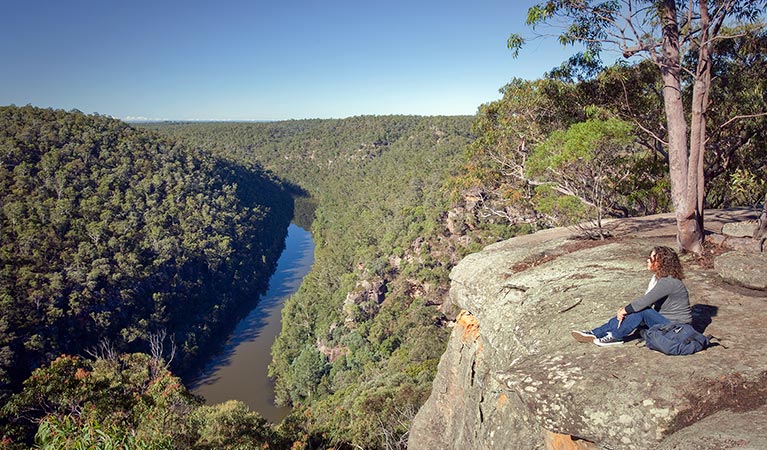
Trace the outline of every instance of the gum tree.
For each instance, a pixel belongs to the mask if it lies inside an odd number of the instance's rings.
[[[671,194],[677,220],[677,239],[682,250],[701,253],[703,246],[704,156],[707,141],[706,114],[709,106],[715,45],[718,41],[737,37],[727,26],[737,22],[755,22],[760,18],[767,0],[655,0],[550,0],[538,4],[528,10],[527,24],[534,27],[538,25],[563,26],[558,40],[564,45],[583,44],[586,50],[571,59],[577,63],[597,62],[602,48],[618,49],[626,59],[636,57],[648,59],[656,65],[662,78],[667,141],[662,142],[668,148]],[[512,34],[507,42],[516,57],[525,41],[520,35]],[[693,87],[690,104],[685,103],[682,93],[688,82]],[[698,58],[685,59],[684,55],[691,50]]]

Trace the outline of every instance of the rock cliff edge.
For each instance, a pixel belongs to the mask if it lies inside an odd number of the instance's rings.
[[[463,310],[457,321],[439,366],[431,396],[415,418],[410,433],[409,450],[444,449],[767,449],[767,348],[764,329],[767,292],[726,282],[719,274],[721,266],[733,267],[733,262],[707,264],[691,256],[682,256],[696,327],[719,338],[721,345],[691,356],[673,357],[648,350],[639,340],[608,348],[574,342],[569,331],[596,327],[622,306],[645,292],[649,276],[644,261],[654,245],[675,246],[674,216],[666,215],[615,222],[614,239],[603,241],[577,241],[568,229],[554,229],[497,243],[465,258],[451,273],[451,300]],[[724,223],[755,219],[757,212],[741,210],[708,212],[706,227],[711,232],[720,232]],[[744,256],[764,265],[766,255],[750,254]]]

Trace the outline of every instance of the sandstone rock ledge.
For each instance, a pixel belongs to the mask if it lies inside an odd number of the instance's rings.
[[[459,317],[439,366],[431,396],[412,424],[409,443],[410,450],[443,449],[760,449],[767,448],[767,344],[764,331],[766,297],[760,292],[734,287],[722,281],[713,269],[706,269],[686,255],[683,259],[697,326],[720,338],[722,345],[691,356],[673,357],[650,351],[637,341],[608,348],[574,342],[569,331],[594,327],[645,290],[649,276],[644,263],[653,245],[675,246],[673,219],[670,215],[625,222],[617,240],[587,244],[569,239],[568,230],[551,230],[498,243],[465,258],[452,272],[451,300],[466,311]]]

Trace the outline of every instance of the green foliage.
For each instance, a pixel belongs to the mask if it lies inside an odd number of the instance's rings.
[[[745,169],[737,169],[731,176],[732,191],[738,204],[751,205],[755,206],[764,198],[764,194],[767,193],[767,184],[763,177],[758,177],[753,173]]]
[[[550,77],[566,81],[583,80],[593,81],[600,68],[599,54],[604,46],[621,52],[626,63],[643,58],[648,64],[636,64],[636,68],[655,66],[655,83],[639,84],[656,90],[637,105],[632,101],[638,91],[633,85],[621,84],[622,89],[608,96],[615,98],[625,97],[625,110],[613,109],[614,115],[633,118],[654,141],[654,150],[667,160],[674,187],[671,191],[679,225],[679,242],[685,249],[700,253],[702,246],[702,208],[707,200],[711,206],[728,205],[739,196],[729,188],[729,178],[739,169],[750,169],[748,162],[756,162],[755,167],[761,167],[764,145],[753,146],[752,138],[759,141],[765,125],[763,85],[759,82],[764,79],[764,11],[767,1],[734,1],[709,5],[705,2],[636,2],[635,8],[618,1],[588,0],[543,1],[528,9],[527,25],[557,28],[559,42],[565,45],[581,44],[587,49],[550,73]],[[665,116],[665,123],[643,117],[644,107],[653,103],[655,97],[661,98],[665,110],[657,109],[656,117]],[[524,41],[509,41],[516,57]],[[692,216],[700,219],[695,228],[682,224]],[[738,158],[746,155],[749,161],[742,167]],[[659,78],[663,79],[663,88],[657,88]]]
[[[614,25],[621,13],[622,3],[618,1],[602,1],[564,0],[555,2],[549,1],[537,4],[528,9],[526,24],[533,27],[549,24],[556,17],[566,17],[571,19],[571,23],[563,25],[563,29],[558,38],[559,42],[563,45],[583,44],[586,49],[579,58],[587,61],[597,59],[601,51],[603,43],[613,39],[609,32],[609,28]]]
[[[553,3],[549,3],[544,5],[536,5],[528,9],[526,24],[534,26],[539,23],[544,21],[552,16],[555,8]]]
[[[525,166],[528,153],[550,133],[576,122],[583,117],[583,105],[577,91],[571,85],[555,80],[543,80],[527,81],[514,79],[502,89],[503,99],[482,105],[473,125],[473,130],[477,137],[469,147],[464,172],[453,180],[453,189],[462,192],[473,189],[478,190],[481,194],[478,206],[482,215],[490,225],[496,222],[515,225],[520,222],[532,223],[535,227],[539,222],[532,199],[534,189],[527,181]],[[480,222],[472,224],[474,229],[486,226]]]
[[[35,448],[46,450],[77,450],[88,449],[111,450],[157,450],[174,448],[168,443],[156,442],[147,442],[128,433],[124,428],[114,425],[105,427],[95,420],[84,423],[76,418],[68,415],[62,419],[52,416],[47,417],[41,421],[35,437]]]
[[[306,230],[310,230],[315,216],[315,212],[318,206],[316,200],[315,200],[308,196],[297,196],[294,200],[294,210],[293,221],[300,227]]]
[[[71,449],[95,440],[105,445],[130,446],[126,442],[134,442],[136,446],[147,446],[153,448],[170,448],[172,444],[185,442],[190,429],[185,415],[198,406],[198,401],[188,393],[179,379],[171,375],[164,367],[164,363],[143,354],[123,354],[111,359],[90,360],[71,356],[60,356],[49,365],[33,371],[20,392],[11,396],[8,402],[0,411],[5,426],[4,435],[20,442],[37,427],[36,442],[42,446],[66,445]],[[63,431],[69,432],[68,436],[58,436]],[[35,422],[38,418],[43,418],[38,427]]]
[[[543,214],[555,218],[563,225],[576,224],[587,219],[590,212],[590,207],[575,195],[563,195],[559,193],[554,189],[552,184],[545,184],[535,187],[536,196],[535,200],[539,211]]]
[[[715,61],[707,120],[707,128],[711,134],[706,154],[705,177],[707,181],[706,202],[713,207],[748,206],[759,200],[759,180],[767,179],[767,117],[764,113],[767,107],[767,30],[743,26],[728,33],[742,33],[742,38],[717,41],[715,49],[717,56]],[[747,181],[753,177],[754,183]]]
[[[174,363],[179,370],[191,367],[248,303],[242,299],[254,299],[264,290],[281,249],[292,206],[287,190],[273,175],[254,165],[245,168],[107,117],[29,107],[1,107],[0,112],[0,342],[0,390],[17,390],[33,368],[43,366],[59,354],[80,354],[106,339],[118,350],[145,350],[149,334],[166,329],[180,348]]]
[[[166,370],[163,362],[142,354],[121,354],[109,359],[101,358],[90,360],[78,357],[62,356],[47,366],[36,370],[25,383],[22,391],[12,396],[0,412],[7,418],[12,418],[3,433],[7,444],[22,443],[24,434],[35,428],[35,447],[46,449],[200,449],[236,449],[289,448],[296,430],[286,428],[284,432],[275,429],[256,413],[251,411],[242,402],[232,401],[210,406],[201,405],[199,400],[188,392],[179,379]],[[42,418],[37,425],[35,417]]]
[[[558,130],[552,133],[546,141],[536,147],[528,159],[526,168],[529,175],[540,175],[550,171],[568,171],[573,169],[577,166],[591,166],[601,164],[600,157],[608,157],[625,153],[627,149],[634,141],[633,127],[629,124],[614,118],[606,120],[590,120],[572,125],[566,131]]]
[[[294,402],[299,403],[306,399],[310,399],[317,390],[323,376],[327,371],[327,358],[323,355],[313,346],[306,346],[291,363],[291,371],[294,375],[292,385],[290,390],[291,398]]]
[[[270,443],[276,444],[280,442],[277,434],[260,415],[249,410],[244,403],[234,400],[211,406],[202,406],[198,408],[191,414],[192,428],[196,430],[197,440],[192,444],[194,449],[208,449],[247,450],[252,449],[275,448]]]
[[[641,151],[634,146],[635,138],[633,128],[630,124],[615,118],[605,120],[593,119],[572,125],[566,131],[558,130],[551,133],[547,140],[537,146],[527,159],[526,170],[533,183],[547,183],[536,188],[538,210],[562,223],[578,223],[589,217],[595,220],[600,231],[602,216],[616,204],[627,204],[621,193],[622,183],[631,175],[633,161]]]
[[[466,204],[478,212],[476,222],[467,222],[475,234],[479,232],[491,235],[490,228],[497,224],[516,225],[527,223],[533,228],[570,223],[591,217],[599,219],[601,215],[621,217],[665,212],[671,209],[668,175],[668,154],[661,142],[666,136],[660,78],[655,67],[649,61],[634,65],[618,64],[604,69],[586,81],[573,82],[555,78],[533,81],[514,81],[503,89],[503,99],[482,106],[474,124],[477,138],[470,147],[464,173],[453,182],[454,191],[463,193]],[[761,141],[759,129],[766,123],[762,116],[732,122],[729,126],[742,132],[740,140],[731,135],[725,141],[711,141],[710,148],[722,150],[706,157],[718,156],[723,163],[706,165],[706,178],[714,188],[709,196],[715,205],[738,198],[731,190],[729,173],[739,167],[744,169],[764,167],[763,154],[755,144]],[[763,64],[755,45],[742,42],[743,52],[732,51],[733,59],[750,70],[753,78],[762,80]],[[713,91],[722,100],[711,109],[734,112],[734,105],[717,90]],[[736,63],[726,64],[720,59],[722,77],[737,77]],[[762,170],[756,169],[757,179]]]
[[[431,390],[427,387],[414,382],[408,377],[398,374],[391,381],[374,380],[365,381],[360,387],[362,392],[354,392],[355,386],[349,386],[335,396],[317,402],[311,410],[312,425],[320,432],[330,437],[330,442],[352,442],[363,448],[404,448],[410,424],[421,404],[426,401]]]
[[[512,33],[507,40],[507,47],[512,51],[512,55],[516,58],[525,42],[524,38],[517,34]]]

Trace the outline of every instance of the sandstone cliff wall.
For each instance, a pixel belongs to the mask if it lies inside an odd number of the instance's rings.
[[[498,243],[465,258],[452,272],[451,300],[465,311],[458,318],[438,370],[431,397],[417,415],[411,428],[409,448],[414,449],[682,449],[767,448],[767,344],[764,331],[766,299],[764,292],[732,286],[721,279],[711,264],[703,264],[691,257],[683,257],[697,327],[720,338],[722,345],[691,356],[673,357],[648,350],[638,340],[619,346],[604,348],[572,341],[570,330],[596,327],[622,306],[645,291],[649,276],[644,263],[653,245],[675,246],[673,216],[661,216],[622,222],[616,232],[618,239],[603,242],[571,241],[568,230],[557,229]],[[722,228],[714,214],[706,226]],[[721,213],[720,222],[741,218]]]

